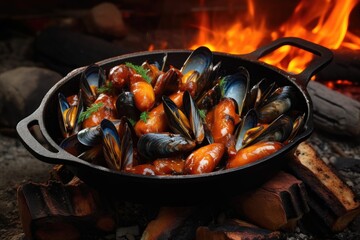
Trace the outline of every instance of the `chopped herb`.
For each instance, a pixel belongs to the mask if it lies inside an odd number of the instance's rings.
[[[133,119],[129,118],[128,119],[132,126],[134,126],[136,123],[137,122]]]
[[[140,120],[141,120],[146,123],[149,117],[149,113],[145,111],[141,113],[140,116]]]
[[[205,119],[206,115],[206,110],[202,109],[199,109],[198,111],[201,118],[204,119]]]
[[[125,64],[126,66],[131,68],[133,69],[145,79],[149,84],[151,81],[150,77],[147,74],[148,70],[146,70],[141,66],[135,65],[131,63],[127,62]]]
[[[219,83],[219,85],[221,92],[222,97],[223,97],[225,93],[225,88],[224,90],[225,84],[226,82],[225,77],[221,79]]]
[[[86,109],[86,111],[81,112],[81,115],[80,113],[78,121],[79,123],[84,121],[85,119],[89,118],[91,114],[97,112],[103,105],[103,103],[101,102],[99,103],[94,103]]]
[[[108,93],[112,92],[113,88],[111,87],[113,87],[112,82],[108,81],[110,82],[106,82],[106,84],[101,87],[100,86],[97,90],[98,93],[103,93],[107,92]]]

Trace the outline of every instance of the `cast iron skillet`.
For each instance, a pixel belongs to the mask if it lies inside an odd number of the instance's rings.
[[[52,164],[64,164],[76,175],[85,182],[103,192],[126,200],[139,202],[188,203],[199,201],[209,201],[234,195],[255,187],[262,183],[282,168],[294,152],[298,144],[308,138],[313,130],[313,113],[311,100],[306,89],[307,83],[314,74],[329,63],[332,59],[332,52],[328,49],[319,45],[297,38],[281,38],[253,52],[243,55],[236,55],[214,52],[214,63],[222,61],[222,68],[230,73],[239,66],[244,66],[250,73],[252,81],[256,82],[265,77],[272,79],[280,85],[294,85],[300,96],[296,107],[306,113],[305,129],[290,143],[274,154],[254,163],[239,168],[225,170],[199,175],[165,176],[144,176],[114,171],[98,165],[91,164],[72,155],[61,149],[58,145],[62,139],[58,121],[58,113],[57,96],[60,91],[66,95],[76,94],[79,87],[79,78],[85,67],[76,69],[71,72],[50,89],[43,99],[38,109],[29,116],[19,122],[17,126],[17,131],[26,148],[39,160]],[[295,75],[284,71],[278,68],[259,61],[259,59],[284,45],[292,45],[317,55],[304,71]],[[165,52],[169,53],[167,63],[180,68],[185,60],[190,55],[191,50],[167,50],[163,51],[141,52],[119,56],[98,62],[107,71],[112,67],[125,62],[130,62],[139,65],[146,60],[155,60],[161,62]],[[30,128],[37,125],[48,144],[42,144],[40,140],[31,134]]]

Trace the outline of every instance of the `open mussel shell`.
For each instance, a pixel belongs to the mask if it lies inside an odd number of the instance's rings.
[[[213,58],[213,54],[211,50],[207,47],[201,46],[194,50],[189,56],[184,63],[180,70],[183,75],[182,84],[190,81],[195,83],[197,87],[196,88],[196,92],[193,94],[196,99],[198,95],[201,94],[204,88],[208,83],[210,74],[213,69],[213,64],[212,66]]]
[[[122,169],[125,169],[130,168],[138,164],[135,162],[134,153],[134,143],[133,139],[132,126],[125,116],[120,119],[119,125],[119,129],[118,132],[121,137],[121,153]]]
[[[249,136],[243,143],[243,147],[245,147],[253,144],[258,142],[269,141],[283,142],[287,141],[287,140],[291,134],[293,129],[293,121],[291,117],[285,114],[282,114],[276,119],[266,127],[261,130],[261,131],[256,133],[255,137],[253,137]]]
[[[282,114],[285,113],[291,109],[296,103],[297,96],[296,95],[296,91],[295,87],[291,86],[284,86],[276,89],[270,94],[268,98],[264,99],[264,102],[258,111],[258,116],[260,120],[260,122],[265,123],[269,123],[271,122]]]
[[[102,143],[102,135],[101,126],[99,125],[88,128],[84,128],[77,133],[77,137],[80,143],[81,143],[86,146],[92,147]],[[114,125],[117,128],[119,128],[120,122],[120,120],[118,119],[113,119],[115,120],[110,120]]]
[[[275,88],[276,84],[275,82],[270,80],[267,78],[263,78],[250,89],[249,94],[250,97],[249,102],[249,107],[257,109],[264,101],[273,90]]]
[[[137,145],[137,149],[141,157],[145,158],[147,160],[154,160],[158,158],[161,158],[177,156],[187,153],[195,148],[196,144],[195,142],[186,138],[180,134],[164,133],[150,133],[142,135],[140,138]]]
[[[68,137],[69,135],[69,125],[71,125],[71,119],[68,118],[72,116],[72,114],[67,114],[70,108],[70,106],[66,99],[66,97],[61,93],[58,94],[59,112],[59,120],[61,129],[63,136]]]
[[[189,120],[190,125],[195,139],[197,144],[201,144],[204,139],[205,136],[204,125],[198,109],[193,99],[188,91],[185,91],[183,97],[183,107],[188,120]]]
[[[243,146],[243,141],[248,130],[252,129],[257,126],[258,122],[258,118],[255,109],[250,109],[243,118],[241,122],[238,126],[235,132],[235,147],[236,151],[240,150]]]
[[[116,129],[112,122],[106,119],[102,120],[100,125],[102,134],[103,136],[103,150],[105,158],[106,161],[109,167],[115,170],[120,170],[121,168],[121,141]]]
[[[162,98],[163,102],[164,110],[168,125],[171,130],[175,133],[180,134],[189,139],[192,139],[192,135],[191,128],[189,121],[186,116],[176,105],[170,98],[165,95]]]
[[[96,100],[97,96],[97,89],[102,86],[105,83],[106,79],[106,75],[105,70],[100,67],[100,66],[96,64],[92,64],[87,67],[82,74],[80,80],[80,88],[83,93],[84,97],[84,103],[88,106],[89,106]]]
[[[64,137],[68,137],[78,132],[81,127],[78,121],[78,118],[83,108],[82,105],[82,98],[80,93],[76,104],[71,106],[68,102],[65,96],[61,93],[58,94],[59,110],[59,118],[61,129],[62,132]]]
[[[129,122],[125,118],[121,118],[118,126],[119,130],[117,130],[113,122],[107,119],[102,120],[100,127],[102,133],[103,145],[103,150],[106,161],[109,167],[113,169],[118,171],[123,170],[128,167],[132,167],[134,162],[132,134],[129,126]]]
[[[221,80],[221,87],[222,97],[231,98],[235,100],[236,101],[239,115],[241,115],[242,110],[246,99],[250,83],[250,76],[248,71],[243,67],[239,67],[237,72],[233,74],[224,76]]]
[[[212,63],[213,59],[213,55],[210,49],[202,46],[194,50],[189,56],[184,63],[181,69],[180,70],[181,73],[185,75],[190,71],[195,71],[201,74],[208,71],[208,70]]]
[[[291,142],[301,130],[305,124],[305,113],[301,114],[302,115],[297,116],[293,122],[293,129],[291,133],[286,142],[287,143]]]
[[[78,132],[77,137],[79,141],[80,142],[84,145],[87,146],[93,146],[97,145],[101,143],[101,139],[102,135],[101,130],[99,125],[92,127],[83,129]]]

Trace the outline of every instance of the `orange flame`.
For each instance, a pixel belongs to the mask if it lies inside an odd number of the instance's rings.
[[[208,12],[200,12],[198,37],[195,41],[189,48],[193,49],[201,45],[207,46],[214,51],[227,52],[235,54],[239,54],[248,53],[258,48],[267,40],[274,40],[280,37],[299,37],[332,49],[337,49],[343,47],[353,49],[360,49],[360,38],[354,34],[348,31],[349,17],[351,12],[360,0],[302,0],[299,2],[290,18],[283,23],[278,30],[272,31],[267,30],[266,20],[263,14],[258,14],[253,0],[247,0],[247,15],[228,24],[221,22],[220,26],[216,25],[212,21],[212,28],[210,28],[210,20]],[[312,59],[313,55],[305,51],[300,51],[289,46],[285,46],[280,48],[271,54],[261,59],[261,60],[291,72],[297,73],[303,70],[308,62]]]

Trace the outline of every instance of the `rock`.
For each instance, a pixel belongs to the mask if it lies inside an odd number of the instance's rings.
[[[29,115],[36,110],[44,96],[51,87],[63,77],[60,74],[46,69],[35,67],[19,67],[0,74],[0,128],[15,128],[16,125],[20,120]]]
[[[90,33],[102,36],[106,36],[118,38],[122,38],[126,35],[127,31],[126,27],[123,20],[122,13],[115,4],[108,2],[104,2],[99,4],[92,8],[88,17],[84,19],[85,26]]]

